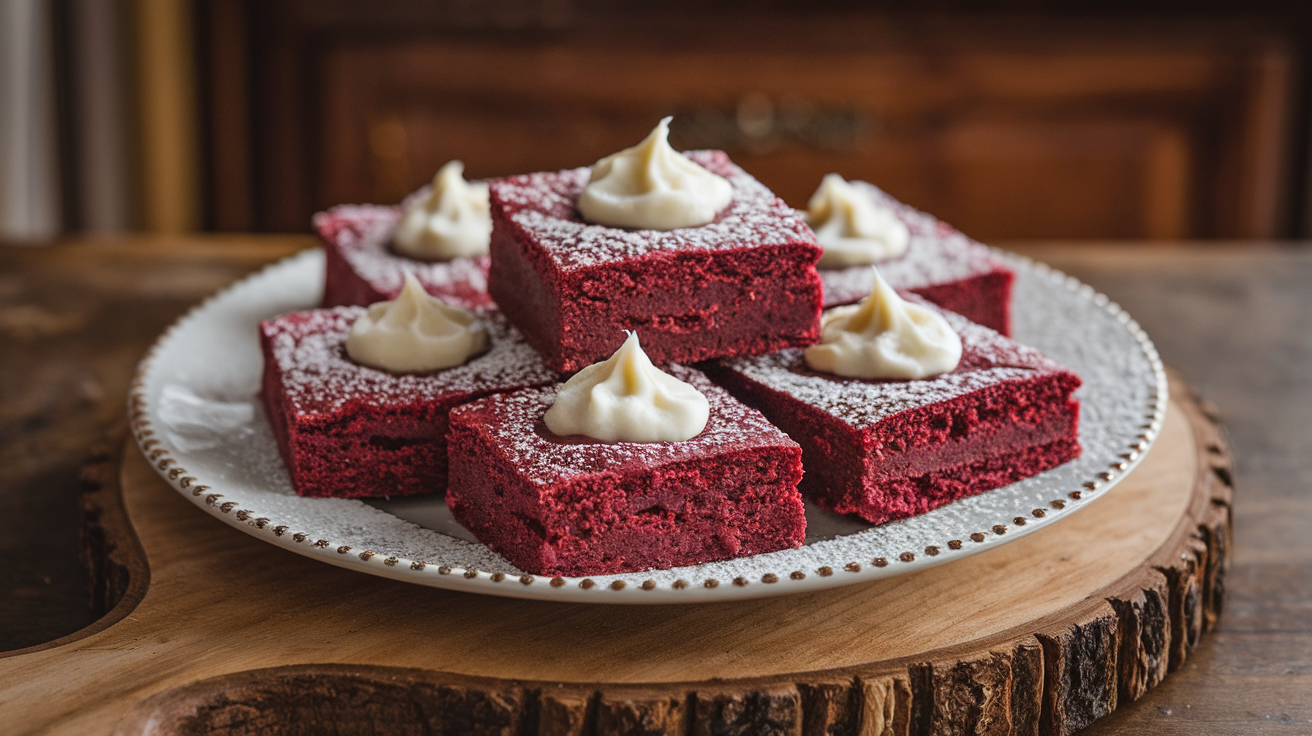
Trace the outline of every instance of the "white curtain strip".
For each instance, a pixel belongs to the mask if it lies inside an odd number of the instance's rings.
[[[0,0],[0,239],[35,242],[59,234],[61,222],[51,19],[50,3],[45,0]]]

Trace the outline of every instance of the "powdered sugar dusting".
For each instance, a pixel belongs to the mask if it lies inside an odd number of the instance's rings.
[[[280,370],[283,387],[299,413],[333,414],[351,403],[365,402],[386,405],[436,399],[448,395],[553,383],[559,377],[494,309],[483,312],[480,317],[488,328],[491,347],[487,352],[453,368],[422,374],[395,374],[354,363],[345,353],[345,342],[352,324],[367,310],[362,307],[343,307],[293,313],[261,324]]]
[[[1102,480],[1108,468],[1128,468],[1122,456],[1133,445],[1141,454],[1161,423],[1166,399],[1165,378],[1153,347],[1125,314],[1077,283],[1019,259],[1008,259],[1015,269],[1015,336],[1076,370],[1085,383],[1079,391],[1081,457],[1055,469],[1004,488],[949,504],[922,516],[873,527],[808,507],[808,542],[802,548],[682,568],[593,578],[595,585],[586,589],[573,580],[557,588],[542,577],[523,585],[490,574],[517,575],[521,572],[483,546],[411,523],[401,507],[389,506],[390,514],[354,499],[313,499],[296,497],[258,400],[252,433],[209,449],[187,452],[168,440],[159,411],[165,386],[180,385],[199,396],[234,400],[255,397],[260,381],[260,353],[256,339],[259,321],[317,304],[323,276],[323,254],[314,250],[232,286],[181,321],[163,337],[143,364],[133,400],[136,438],[174,462],[160,475],[187,499],[224,522],[279,547],[364,572],[426,585],[499,595],[601,603],[688,603],[800,592],[912,572],[997,546],[1054,523],[1102,495],[1113,483]],[[1039,507],[1047,514],[999,536],[990,529]],[[956,551],[943,546],[950,539],[969,539],[974,532],[983,540]],[[927,545],[940,545],[940,555],[929,557],[922,553]],[[899,561],[902,552],[915,552],[914,562]],[[860,572],[843,571],[848,562],[860,563]],[[625,581],[623,589],[611,589],[612,579]],[[279,553],[271,550],[267,562],[276,565]],[[1081,500],[1071,500],[1067,493],[1082,490]],[[744,586],[729,584],[738,576],[749,582]],[[206,503],[213,494],[221,494],[220,503]],[[1065,498],[1062,510],[1048,503]],[[886,568],[870,564],[886,558]],[[194,495],[199,483],[207,495]],[[169,475],[185,467],[186,476]],[[827,566],[833,575],[816,574]]]
[[[815,236],[800,215],[719,151],[693,151],[686,154],[690,159],[731,182],[734,201],[714,222],[703,226],[665,231],[623,229],[585,223],[573,204],[589,180],[590,168],[522,175],[490,183],[493,211],[500,207],[506,217],[546,251],[560,270],[578,269],[654,252],[674,252],[694,250],[724,251],[749,247],[797,244],[816,246]]]
[[[548,485],[581,473],[613,471],[693,460],[732,451],[764,447],[797,447],[796,443],[768,422],[763,415],[739,402],[697,370],[673,364],[667,370],[678,379],[690,384],[705,396],[710,404],[710,415],[705,429],[693,439],[677,442],[636,443],[630,442],[606,443],[585,438],[557,438],[542,426],[542,417],[555,399],[555,389],[532,389],[494,396],[455,410],[452,417],[466,416],[487,426],[500,452],[532,483]]]
[[[873,185],[863,181],[852,181],[853,187],[873,200],[879,207],[891,209],[907,226],[911,234],[908,250],[900,257],[875,264],[886,281],[897,290],[912,290],[945,284],[1000,271],[1009,272],[1010,268],[988,248],[927,213],[922,212],[897,200]],[[820,269],[819,273],[824,287],[824,303],[826,307],[856,302],[870,293],[873,286],[871,267],[863,265],[837,269]]]
[[[1000,383],[1029,377],[1038,371],[1058,371],[1060,367],[1035,349],[1020,345],[990,329],[973,323],[954,313],[934,307],[924,300],[909,294],[905,298],[940,313],[961,338],[963,347],[962,359],[955,371],[924,380],[896,381],[871,381],[814,372],[807,367],[802,349],[790,349],[763,356],[722,360],[722,365],[774,390],[782,392],[848,423],[854,427],[864,429],[901,412],[948,400]]]
[[[393,253],[390,248],[393,235],[402,213],[401,207],[374,205],[342,205],[315,215],[314,224],[326,246],[335,248],[356,274],[388,299],[395,298],[403,286],[405,273],[413,273],[428,293],[466,307],[481,306],[491,301],[487,294],[487,273],[490,261],[488,255],[475,258],[460,257],[445,261],[421,261]],[[425,190],[421,190],[412,196],[420,196]]]

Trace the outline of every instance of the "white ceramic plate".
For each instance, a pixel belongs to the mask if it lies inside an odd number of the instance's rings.
[[[318,250],[301,253],[227,288],[183,317],[160,338],[139,367],[128,401],[134,433],[146,456],[169,483],[207,513],[266,542],[331,564],[412,583],[503,596],[611,603],[689,603],[794,593],[900,575],[993,548],[1055,522],[1099,497],[1135,466],[1160,430],[1167,398],[1166,377],[1153,344],[1126,313],[1090,288],[1041,264],[1002,253],[1016,269],[1014,336],[1075,370],[1082,377],[1080,430],[1081,458],[1033,478],[940,508],[915,518],[874,527],[807,505],[808,539],[803,548],[675,569],[585,578],[554,578],[526,575],[481,544],[454,521],[442,500],[430,497],[369,501],[296,497],[257,396],[262,365],[256,330],[259,320],[319,305],[324,259]]]

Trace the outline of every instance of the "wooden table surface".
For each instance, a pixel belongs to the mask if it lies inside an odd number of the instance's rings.
[[[1207,636],[1195,654],[1159,687],[1085,731],[1090,734],[1213,734],[1312,733],[1312,525],[1312,434],[1305,427],[1312,415],[1312,249],[1257,244],[1191,247],[1132,244],[1028,245],[1020,249],[1092,284],[1128,309],[1152,335],[1164,357],[1220,412],[1236,454],[1235,540],[1226,607],[1219,630]],[[168,324],[203,296],[268,262],[314,244],[309,238],[293,236],[215,237],[65,243],[48,247],[0,246],[0,497],[0,652],[39,644],[76,631],[92,621],[78,549],[78,472],[95,445],[123,420],[125,390],[138,358]]]

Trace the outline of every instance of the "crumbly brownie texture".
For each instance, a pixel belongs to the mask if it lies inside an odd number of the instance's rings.
[[[360,307],[339,308],[298,312],[261,323],[261,344],[264,355],[262,397],[281,452],[298,495],[322,497],[381,497],[443,492],[447,481],[446,436],[449,412],[453,407],[500,391],[553,383],[559,378],[491,307],[480,315],[488,326],[492,348],[458,367],[428,373],[398,375],[356,364],[345,353],[345,340],[354,321],[366,310]]]
[[[891,208],[907,226],[912,237],[905,255],[875,264],[886,281],[895,289],[913,292],[940,306],[1006,335],[1011,333],[1011,291],[1015,272],[986,247],[932,216],[900,202],[876,187],[863,181],[852,181],[851,185],[880,206]],[[819,270],[824,287],[824,307],[829,307],[857,302],[870,293],[874,281],[869,265]]]
[[[323,307],[362,306],[395,298],[402,288],[406,271],[414,273],[427,292],[452,304],[472,309],[492,304],[487,292],[488,256],[431,262],[413,259],[394,253],[391,248],[391,241],[402,211],[400,207],[372,205],[342,205],[314,215],[313,222],[323,244],[326,257]]]
[[[689,152],[691,160],[726,178],[733,187],[734,201],[709,225],[665,231],[620,229],[585,223],[574,205],[590,176],[589,168],[519,176],[491,182],[492,233],[489,290],[502,310],[553,367],[566,371],[576,370],[610,356],[624,339],[624,330],[638,330],[647,353],[655,363],[692,362],[720,356],[750,355],[814,343],[818,339],[822,292],[815,265],[821,253],[813,233],[795,211],[718,151]]]
[[[813,372],[806,367],[801,350],[792,349],[766,356],[725,360],[706,368],[713,378],[742,400],[755,407],[802,445],[806,472],[801,487],[804,494],[826,508],[877,523],[918,515],[950,502],[1012,483],[1078,457],[1078,401],[1071,396],[1081,379],[1031,348],[1025,347],[946,310],[942,313],[963,339],[963,357],[956,371],[930,379],[913,381],[869,381]]]
[[[802,475],[801,449],[757,412],[739,403],[695,370],[673,366],[669,372],[697,387],[710,401],[710,418],[704,432],[689,441],[663,443],[604,443],[580,437],[556,437],[541,420],[554,397],[554,389],[535,389],[503,394],[462,406],[452,412],[450,433],[451,481],[446,500],[457,520],[481,541],[523,571],[543,575],[593,575],[674,567],[800,547],[805,537],[804,505],[796,487]]]

